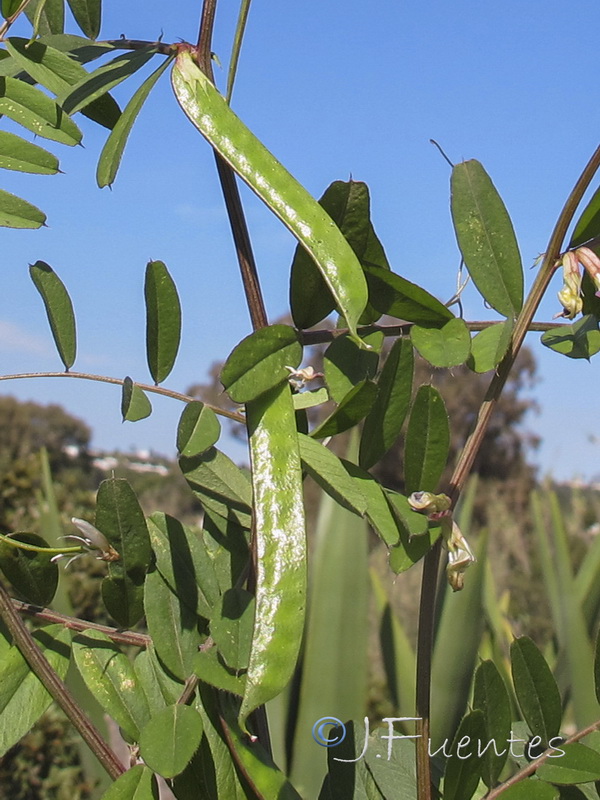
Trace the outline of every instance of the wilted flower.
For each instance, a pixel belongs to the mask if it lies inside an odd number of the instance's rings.
[[[594,251],[587,247],[580,247],[575,251],[577,259],[583,266],[588,273],[596,288],[596,296],[600,297],[600,260]]]
[[[452,516],[451,505],[451,499],[445,494],[435,494],[428,492],[414,492],[408,498],[408,502],[412,509],[425,514],[427,519],[440,525],[443,545],[448,552],[448,564],[446,570],[449,583],[454,592],[462,589],[464,584],[464,573],[468,566],[476,560],[469,545]]]
[[[97,553],[96,558],[107,562],[112,562],[120,559],[120,555],[112,546],[104,535],[97,528],[86,521],[78,518],[72,518],[71,521],[81,532],[83,536],[73,535],[67,535],[62,538],[69,539],[73,539],[81,542],[83,546],[81,552],[72,557],[67,564],[67,566],[76,558],[84,554],[85,551]],[[71,552],[61,553],[53,557],[51,561],[55,561],[65,556]]]
[[[563,276],[563,288],[558,292],[558,297],[563,309],[556,317],[561,316],[572,319],[582,311],[583,303],[581,296],[581,284],[582,278],[576,253],[572,251],[568,251],[562,256]]]

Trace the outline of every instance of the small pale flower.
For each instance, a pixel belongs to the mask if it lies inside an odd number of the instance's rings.
[[[578,260],[583,266],[588,273],[596,288],[596,296],[600,297],[600,259],[593,250],[587,247],[581,247],[576,250],[576,255]]]
[[[323,373],[316,372],[311,365],[301,369],[297,369],[286,365],[285,368],[290,372],[289,381],[295,389],[299,390],[303,388],[305,384],[319,378],[324,377]]]
[[[73,535],[67,535],[62,538],[76,540],[83,545],[82,552],[70,559],[67,566],[76,558],[84,554],[84,551],[97,553],[96,558],[107,562],[116,561],[120,559],[120,555],[112,546],[104,535],[97,528],[86,521],[78,518],[72,518],[71,521],[79,530],[83,536]],[[66,553],[53,556],[52,561],[55,561],[69,554]]]
[[[581,312],[583,305],[581,297],[581,284],[582,278],[576,253],[572,251],[568,251],[562,256],[563,278],[563,287],[558,295],[559,300],[564,310],[555,316],[561,316],[572,319]]]

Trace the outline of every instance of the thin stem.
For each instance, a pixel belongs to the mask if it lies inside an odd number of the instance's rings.
[[[0,41],[2,41],[8,32],[12,25],[25,9],[31,0],[23,0],[23,1],[14,13],[6,19],[4,21],[0,26]]]
[[[231,167],[214,151],[217,169],[231,229],[251,320],[254,330],[268,326],[268,320],[246,220],[235,175]],[[214,85],[214,76],[212,68],[211,46],[217,0],[204,0],[200,30],[198,39],[197,58],[199,66]]]
[[[493,789],[485,796],[485,800],[493,800],[499,796],[512,786],[517,783],[533,774],[542,764],[550,758],[553,752],[556,752],[556,748],[548,748],[542,755],[522,768],[499,786]],[[565,740],[562,744],[564,745],[576,742],[600,728],[600,719],[580,731],[577,732]]]
[[[516,321],[510,349],[491,381],[486,397],[481,407],[473,432],[467,441],[451,478],[450,495],[455,503],[463,488],[488,426],[493,411],[512,367],[522,346],[526,334],[529,330],[535,313],[555,271],[563,242],[576,211],[590,183],[600,166],[600,147],[598,147],[588,162],[567,200],[554,227],[541,267],[521,312]]]
[[[129,39],[123,37],[118,39],[106,40],[97,43],[111,46],[116,49],[135,50],[144,50],[150,47],[156,48],[157,52],[164,55],[172,55],[177,46],[173,44],[156,41],[152,41]]]
[[[335,339],[349,332],[347,328],[335,328],[333,329],[321,329],[309,331],[299,330],[299,337],[303,345],[308,346],[331,342]],[[405,322],[400,324],[386,325],[376,324],[358,327],[358,332],[361,337],[376,332],[380,332],[386,337],[407,336],[415,323]],[[528,332],[543,332],[560,328],[567,327],[569,323],[541,322],[532,322],[528,328]],[[464,321],[469,331],[478,332],[502,323],[504,321]]]
[[[68,616],[45,608],[41,608],[12,598],[13,608],[19,613],[41,621],[63,625],[67,629],[78,631],[85,631],[91,629],[99,631],[116,643],[145,648],[152,642],[151,637],[145,634],[121,630]]]
[[[77,704],[64,683],[51,666],[14,607],[13,603],[4,586],[0,582],[0,614],[12,636],[16,645],[34,673],[52,697],[58,704],[112,779],[116,780],[125,770],[121,763]]]
[[[562,209],[554,228],[540,269],[521,312],[516,321],[510,348],[491,381],[485,398],[480,408],[474,428],[462,451],[451,479],[448,493],[455,504],[465,484],[488,427],[493,411],[523,343],[526,334],[531,327],[534,315],[554,273],[563,242],[574,215],[590,183],[600,166],[600,147],[598,147],[581,174]],[[434,563],[439,557],[432,549],[425,559],[422,581],[421,607],[419,618],[419,643],[417,657],[418,694],[417,699],[417,716],[423,716],[421,726],[424,731],[429,731],[429,717],[431,678],[432,631],[435,617],[435,590],[431,582]],[[431,800],[428,736],[416,740],[416,757],[419,800]],[[433,592],[433,597],[429,598],[429,592]]]
[[[94,381],[118,385],[123,385],[124,379],[100,375],[71,371],[69,372],[43,372],[0,375],[0,381],[39,378],[70,378]],[[187,403],[194,402],[197,398],[158,386],[135,382],[135,385],[144,391],[172,398]],[[206,406],[210,408],[217,414],[245,424],[245,417],[240,413],[229,411],[205,402]]]

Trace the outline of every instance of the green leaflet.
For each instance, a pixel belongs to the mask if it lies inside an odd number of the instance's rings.
[[[0,568],[17,592],[32,603],[43,607],[49,605],[53,598],[57,589],[59,576],[57,564],[51,561],[51,556],[43,553],[26,550],[10,545],[5,541],[0,541]],[[35,534],[20,532],[13,534],[10,538],[40,547],[49,547],[48,543],[41,537]]]
[[[468,358],[471,348],[471,340],[468,328],[462,319],[454,318],[440,328],[415,325],[411,328],[410,337],[413,344],[423,358],[429,362],[432,366],[440,368],[449,368],[463,364]]]
[[[328,346],[324,354],[324,367],[325,379],[332,398],[339,404],[360,381],[373,378],[376,374],[379,358],[378,352],[383,342],[383,335],[378,331],[365,337],[364,341],[372,348],[368,350],[362,348],[346,334],[335,338],[333,342]]]
[[[222,696],[220,700],[221,704],[221,712],[227,726],[227,740],[234,759],[241,769],[242,774],[255,790],[257,798],[277,798],[277,800],[301,800],[300,796],[285,776],[273,762],[271,758],[258,742],[251,743],[248,736],[244,734],[236,718],[236,711],[235,700],[228,696]]]
[[[56,174],[59,170],[59,163],[57,158],[50,152],[7,131],[0,131],[0,168],[35,174]]]
[[[53,35],[59,35],[63,34],[64,28],[64,0],[33,0],[24,9],[27,17],[32,24],[33,28],[32,38],[37,38],[37,36]]]
[[[7,227],[25,229],[36,229],[45,224],[46,216],[41,210],[24,200],[3,190],[0,190],[0,226]]]
[[[195,709],[183,704],[176,704],[167,707],[154,716],[143,729],[139,741],[140,754],[146,764],[156,772],[166,778],[172,778],[183,771],[199,746],[203,731],[202,718]]]
[[[36,81],[58,96],[89,74],[85,69],[68,55],[38,40],[29,44],[26,39],[12,37],[6,41],[7,50],[20,67]],[[119,107],[110,95],[103,95],[83,110],[83,114],[103,126],[112,129],[120,116]]]
[[[252,639],[255,610],[254,596],[240,588],[233,588],[226,591],[221,598],[220,607],[212,618],[210,625],[210,632],[220,655],[222,659],[229,668],[237,673],[248,668]]]
[[[508,755],[508,751],[505,746],[510,736],[511,722],[511,710],[508,692],[499,671],[493,661],[487,660],[481,662],[475,673],[473,704],[474,708],[481,710],[483,714],[485,730],[484,742],[496,741],[497,751],[493,746],[487,750],[482,759],[482,777],[489,789],[495,785]]]
[[[149,631],[154,643],[159,659],[176,678],[183,681],[193,672],[193,663],[202,639],[198,629],[199,619],[195,611],[191,609],[189,599],[187,604],[174,593],[158,570],[152,570],[147,576],[144,588],[144,611]]]
[[[128,375],[123,380],[121,400],[121,412],[123,421],[138,421],[148,417],[152,412],[152,406],[145,392],[136,384],[132,380]]]
[[[483,373],[495,369],[503,358],[507,351],[510,344],[513,325],[511,319],[506,321],[491,325],[475,335],[471,342],[471,354],[466,362],[469,368],[478,373]]]
[[[362,491],[359,481],[355,481],[347,472],[339,458],[325,446],[306,435],[298,434],[302,462],[303,466],[315,481],[331,496],[347,509],[360,516],[364,514],[367,508],[367,500]]]
[[[143,512],[131,487],[125,479],[109,479],[102,482],[98,490],[95,527],[103,533],[120,556],[120,560],[109,563],[109,577],[104,580],[102,587],[103,598],[109,612],[120,625],[132,627],[143,616],[143,585],[152,556],[149,534]]]
[[[356,384],[341,401],[332,414],[327,418],[315,429],[310,434],[315,438],[324,438],[342,433],[358,424],[371,410],[377,394],[377,387],[372,381],[364,380]]]
[[[190,50],[180,50],[172,72],[172,85],[179,103],[188,117],[220,155],[289,229],[310,254],[319,268],[341,314],[345,317],[351,333],[356,337],[356,326],[367,302],[367,288],[362,269],[352,249],[338,228],[318,203],[290,174],[232,112],[224,99],[195,63]]]
[[[99,34],[101,22],[101,0],[67,0],[69,6],[77,23],[85,35],[91,39],[95,39]]]
[[[55,344],[67,372],[75,361],[76,353],[76,333],[75,318],[72,303],[64,284],[49,265],[42,261],[38,261],[29,268],[31,278],[43,299]]]
[[[76,635],[73,639],[73,653],[77,667],[87,686],[106,713],[113,718],[129,737],[136,741],[142,727],[148,722],[150,714],[146,697],[137,680],[132,663],[116,644],[100,631],[90,629]]]
[[[449,432],[448,417],[443,399],[437,390],[430,386],[421,386],[418,391],[411,410],[405,442],[405,490],[407,494],[417,491],[435,491],[447,461],[449,445]]]
[[[364,183],[351,180],[347,182],[335,181],[329,186],[318,201],[339,228],[353,250],[361,265],[376,265],[389,269],[388,263],[370,220],[370,202],[368,186]],[[290,285],[290,306],[296,327],[301,329],[312,327],[335,309],[335,301],[313,260],[304,248],[298,245],[292,263]],[[374,321],[380,314],[376,312],[366,320],[361,317],[361,323]]]
[[[510,649],[512,672],[515,691],[522,713],[534,736],[540,736],[543,746],[547,746],[552,738],[558,734],[562,716],[561,697],[555,680],[550,669],[543,656],[530,638],[523,636],[514,640]]]
[[[573,232],[567,249],[571,249],[583,245],[589,240],[600,234],[600,188],[598,188],[592,197],[579,218]]]
[[[247,476],[223,453],[215,447],[211,447],[200,455],[192,457],[180,457],[179,465],[189,485],[202,504],[208,511],[218,515],[225,520],[230,520],[245,528],[249,528],[251,523],[252,490]]]
[[[250,401],[272,388],[288,380],[290,376],[290,370],[285,367],[297,368],[302,360],[302,348],[295,330],[287,325],[275,324],[258,329],[242,340],[234,349],[227,359],[222,369],[220,378],[223,385],[234,402],[243,403]]]
[[[31,670],[18,649],[14,646],[4,652],[0,666],[0,756],[2,756],[27,733],[52,702],[52,698]],[[70,647],[70,632],[61,625],[52,625],[36,631],[33,635],[49,663],[62,680],[65,676],[69,665]]]
[[[290,387],[284,383],[247,405],[247,415],[251,457],[254,512],[254,535],[256,543],[256,617],[245,692],[239,715],[242,728],[248,716],[254,709],[280,693],[290,680],[296,664],[303,632],[306,597],[306,546],[301,468],[294,412]]]
[[[369,298],[372,305],[379,313],[389,315],[408,322],[431,326],[441,326],[455,317],[451,311],[436,298],[419,286],[384,268],[377,266],[370,266],[365,270],[369,288]]]
[[[520,255],[512,223],[502,200],[482,165],[475,159],[458,164],[453,168],[451,182],[451,209],[457,240],[465,263],[476,286],[486,301],[503,316],[513,319],[520,310],[523,302],[523,274]]]
[[[477,742],[485,740],[485,728],[483,714],[480,710],[474,710],[465,716],[459,727],[452,745],[451,756],[447,759],[444,782],[443,800],[470,800],[478,785],[483,761],[478,757]]]
[[[217,417],[213,410],[199,401],[192,401],[185,406],[180,418],[177,431],[177,449],[180,455],[189,457],[201,454],[217,443],[221,432],[221,427]]]
[[[409,408],[413,381],[414,359],[412,344],[407,338],[401,337],[394,344],[388,354],[377,383],[378,393],[372,408],[365,420],[361,437],[359,457],[359,464],[365,469],[372,467],[390,449],[400,432]]]
[[[10,77],[0,77],[0,113],[18,123],[38,136],[72,146],[81,142],[82,135],[76,124],[61,109],[57,103],[37,88],[30,85],[21,80]]]
[[[97,166],[96,179],[99,187],[111,186],[116,177],[125,147],[132,128],[139,113],[150,92],[167,68],[173,57],[169,57],[145,80],[132,97],[114,126],[101,152]]]
[[[1,12],[4,19],[8,19],[10,17],[15,13],[21,4],[21,0],[2,0],[1,7]]]
[[[214,565],[201,535],[171,516],[156,512],[146,520],[158,571],[171,591],[191,610],[199,616],[210,618],[214,608],[220,603],[220,591]]]
[[[586,783],[600,780],[600,753],[585,745],[580,742],[576,742],[563,745],[555,742],[553,746],[558,747],[557,753],[538,768],[537,774],[541,780],[563,784],[571,784]]]
[[[570,358],[577,359],[583,358],[588,360],[600,350],[600,334],[597,317],[590,315],[586,315],[573,324],[565,325],[558,329],[546,331],[541,338],[542,344]]]
[[[106,792],[102,796],[101,800],[159,800],[159,796],[158,785],[154,773],[146,765],[140,764],[136,764],[121,775],[114,781]]]
[[[93,72],[88,74],[58,97],[57,101],[66,112],[71,115],[81,110],[132,75],[147,63],[157,51],[156,46],[149,46],[144,49],[121,54],[109,62],[104,64]]]
[[[146,342],[148,366],[153,379],[157,385],[166,379],[174,365],[179,347],[181,335],[181,306],[175,284],[164,263],[160,261],[151,261],[147,263],[144,286],[146,309]]]

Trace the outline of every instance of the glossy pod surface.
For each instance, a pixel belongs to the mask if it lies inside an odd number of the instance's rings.
[[[367,303],[367,285],[362,269],[352,249],[337,226],[319,204],[263,145],[232,111],[225,100],[195,63],[189,50],[180,50],[172,71],[172,85],[179,103],[188,117],[219,154],[285,224],[314,259],[352,333],[356,335],[356,324]]]

